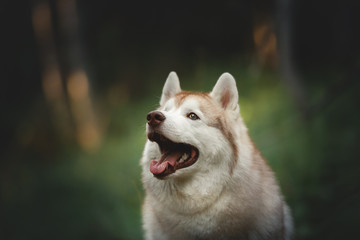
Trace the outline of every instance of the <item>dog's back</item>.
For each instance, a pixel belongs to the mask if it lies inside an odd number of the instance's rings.
[[[195,93],[181,91],[179,81],[175,73],[170,74],[164,86],[159,109],[147,115],[147,134],[149,139],[146,143],[141,163],[143,167],[143,182],[146,193],[145,201],[143,207],[143,220],[146,239],[162,240],[161,239],[290,239],[292,228],[292,221],[289,209],[284,201],[277,183],[274,174],[252,142],[240,115],[238,103],[238,95],[235,81],[230,74],[222,74],[211,93]]]

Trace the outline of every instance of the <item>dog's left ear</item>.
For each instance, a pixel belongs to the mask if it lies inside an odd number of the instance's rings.
[[[181,89],[179,79],[176,73],[171,71],[164,85],[160,102],[160,106],[163,106],[167,100],[168,100],[172,97],[177,93],[181,91]]]
[[[236,82],[234,78],[231,74],[227,73],[223,73],[218,80],[210,94],[211,97],[217,102],[226,110],[234,110],[234,111],[239,109],[238,102],[238,93],[236,85]]]

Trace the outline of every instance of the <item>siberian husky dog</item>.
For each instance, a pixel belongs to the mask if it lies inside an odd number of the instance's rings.
[[[290,211],[283,198],[273,173],[251,140],[240,114],[240,109],[238,103],[238,93],[235,80],[229,73],[222,74],[211,92],[205,93],[182,91],[180,87],[179,80],[175,72],[171,72],[164,85],[159,108],[151,112],[147,116],[146,130],[148,139],[146,143],[141,161],[142,169],[142,178],[146,196],[143,206],[143,226],[146,240],[235,239],[258,240],[273,239],[286,240],[291,238],[292,222]]]

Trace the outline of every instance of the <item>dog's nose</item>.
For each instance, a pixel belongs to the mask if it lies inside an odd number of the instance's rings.
[[[155,127],[161,124],[166,118],[160,111],[154,111],[150,112],[147,116],[147,121],[149,122],[147,122],[150,126]]]

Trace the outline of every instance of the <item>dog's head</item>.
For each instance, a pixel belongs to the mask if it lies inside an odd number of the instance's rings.
[[[236,119],[240,117],[239,113],[238,94],[234,78],[228,72],[221,75],[213,89],[210,93],[202,93],[181,91],[179,80],[175,72],[171,72],[168,77],[163,88],[159,109],[151,112],[147,115],[147,120],[146,129],[148,140],[144,152],[147,156],[145,160],[150,169],[150,171],[157,179],[164,179],[171,176],[184,176],[197,172],[209,172],[209,166],[222,169],[225,171],[231,171],[232,165],[237,157],[237,146],[235,138],[237,133],[235,123]]]

